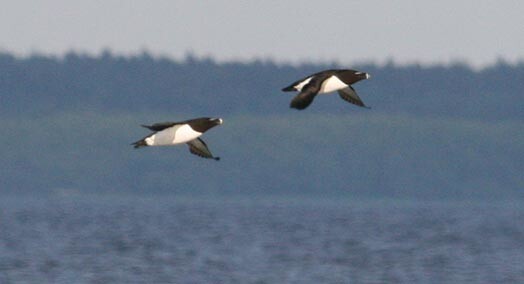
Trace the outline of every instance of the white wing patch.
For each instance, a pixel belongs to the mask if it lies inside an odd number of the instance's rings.
[[[147,145],[152,146],[162,146],[179,144],[188,142],[197,138],[203,134],[193,130],[190,126],[186,124],[187,125],[176,125],[158,132],[145,139]]]
[[[293,87],[298,91],[301,91],[304,86],[309,83],[312,78],[313,77],[309,77],[307,78],[298,84]]]
[[[348,87],[348,85],[341,81],[339,78],[335,76],[331,76],[324,81],[321,86],[319,93],[327,93],[339,90]]]

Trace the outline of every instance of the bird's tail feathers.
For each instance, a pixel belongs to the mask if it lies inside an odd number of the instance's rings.
[[[146,139],[142,139],[142,140],[137,141],[133,143],[130,144],[133,145],[135,149],[142,147],[148,146],[145,140]]]

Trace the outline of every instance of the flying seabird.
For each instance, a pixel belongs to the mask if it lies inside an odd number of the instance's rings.
[[[168,146],[186,143],[189,147],[189,151],[194,154],[204,158],[210,158],[218,161],[221,157],[214,157],[209,150],[205,142],[200,137],[205,132],[211,128],[222,124],[223,120],[220,118],[216,118],[202,117],[179,122],[168,122],[156,123],[152,125],[141,125],[144,127],[149,129],[154,132],[140,140],[133,143],[134,148],[138,148],[148,146]]]
[[[322,94],[337,91],[340,97],[346,101],[361,107],[365,107],[367,108],[357,94],[355,90],[351,85],[361,80],[371,78],[368,73],[347,69],[332,69],[316,73],[297,81],[282,89],[283,92],[297,91],[301,93],[294,97],[290,104],[290,108],[295,108],[300,110],[304,109],[310,105],[317,94]]]

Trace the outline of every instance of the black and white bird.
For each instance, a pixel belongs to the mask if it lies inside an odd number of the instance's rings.
[[[211,128],[222,124],[223,120],[220,118],[216,118],[202,117],[179,122],[170,122],[156,123],[152,125],[141,125],[144,127],[154,131],[154,132],[140,140],[130,144],[137,148],[148,146],[168,146],[186,143],[189,147],[189,151],[194,154],[204,158],[208,158],[216,160],[220,160],[220,157],[214,157],[209,150],[205,142],[200,137],[205,132]]]
[[[355,105],[368,108],[362,101],[357,94],[355,90],[351,85],[361,80],[371,78],[368,73],[347,69],[332,69],[316,73],[297,81],[281,90],[285,92],[296,91],[301,92],[291,100],[290,107],[301,110],[307,108],[312,102],[317,94],[323,94],[338,91],[339,96],[344,100]]]

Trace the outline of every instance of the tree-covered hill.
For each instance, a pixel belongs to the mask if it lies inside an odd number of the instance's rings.
[[[274,114],[287,114],[291,95],[280,91],[282,87],[308,74],[329,68],[354,68],[368,72],[373,76],[370,80],[359,82],[355,86],[362,99],[376,112],[399,113],[428,116],[453,117],[488,120],[524,118],[521,104],[524,87],[524,64],[509,65],[502,62],[480,71],[475,71],[463,64],[424,67],[416,65],[407,66],[363,64],[356,66],[302,64],[295,66],[256,61],[248,63],[217,63],[210,59],[199,59],[189,56],[181,62],[163,58],[154,58],[145,53],[139,56],[129,57],[116,56],[107,52],[97,57],[70,53],[61,58],[36,56],[25,58],[16,58],[8,54],[0,54],[0,94],[2,98],[1,113],[12,115],[47,114],[59,111],[75,110],[106,111],[157,111],[201,113],[212,113],[226,115],[239,113]],[[343,113],[359,111],[350,105],[340,102],[338,97],[318,99],[308,111],[322,113]]]

